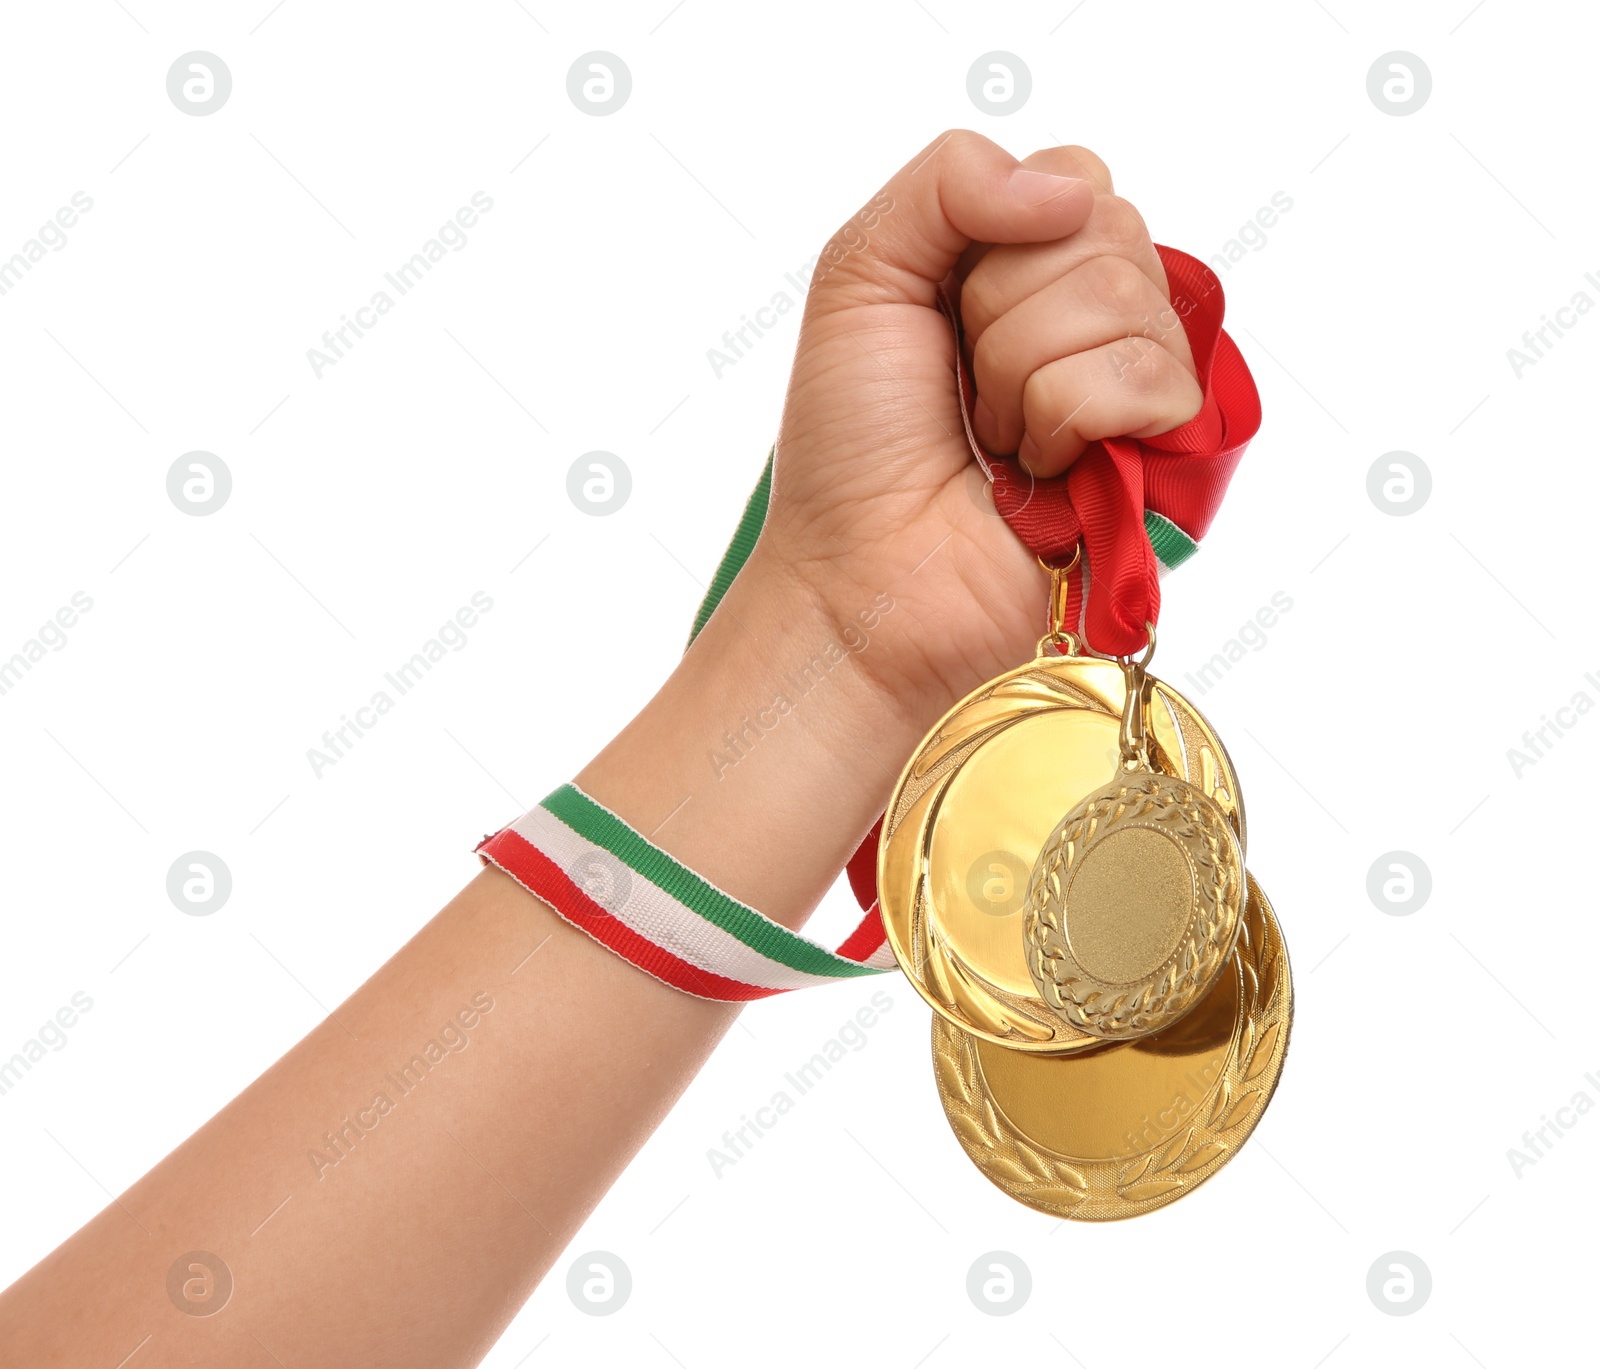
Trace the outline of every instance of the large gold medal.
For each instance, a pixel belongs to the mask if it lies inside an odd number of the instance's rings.
[[[1096,1222],[1137,1216],[1176,1200],[1216,1173],[1244,1145],[1278,1084],[1292,1022],[1292,987],[1287,954],[1272,910],[1253,877],[1248,877],[1248,897],[1239,935],[1223,972],[1198,1004],[1177,1023],[1142,1039],[1051,1057],[1009,1050],[957,1029],[941,1016],[933,1020],[933,1057],[937,1086],[948,1120],[962,1147],[984,1175],[1013,1198],[1046,1214]]]
[[[1091,656],[1058,654],[1047,638],[1037,659],[992,681],[957,704],[933,730],[904,769],[887,809],[879,852],[877,884],[888,940],[911,982],[942,1018],[986,1041],[1027,1052],[1058,1053],[1097,1045],[1092,1012],[1077,1021],[1056,1000],[1086,977],[1064,972],[1060,988],[1032,970],[1023,916],[1042,849],[1075,805],[1110,783],[1129,780],[1121,761],[1128,676],[1118,662]],[[1063,929],[1081,949],[1078,968],[1100,976],[1080,997],[1113,983],[1127,959],[1117,960],[1117,928],[1130,903],[1170,880],[1169,840],[1130,828],[1133,842],[1112,836],[1070,884]],[[1226,750],[1199,712],[1170,685],[1151,680],[1141,708],[1151,783],[1166,775],[1185,782],[1221,818],[1242,854],[1246,828],[1238,785]],[[1120,869],[1135,875],[1121,902],[1092,896],[1094,879]],[[1144,936],[1145,961],[1156,951],[1175,902],[1171,897],[1155,913],[1156,932]],[[1041,959],[1060,945],[1032,941]],[[1116,862],[1119,848],[1137,860]]]

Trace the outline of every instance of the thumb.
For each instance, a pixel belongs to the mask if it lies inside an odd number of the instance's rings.
[[[836,233],[820,255],[811,288],[812,306],[825,310],[871,303],[914,303],[933,306],[938,287],[971,242],[1010,244],[1051,241],[1074,233],[1088,221],[1095,199],[1092,182],[1031,170],[987,138],[968,130],[945,132],[901,169],[871,201]]]

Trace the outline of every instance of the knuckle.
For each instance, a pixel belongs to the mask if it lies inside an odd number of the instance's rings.
[[[1093,216],[1097,228],[1103,239],[1114,252],[1131,255],[1149,249],[1151,242],[1148,228],[1141,214],[1131,202],[1116,195],[1104,195],[1097,198]]]
[[[1141,397],[1160,396],[1175,388],[1180,380],[1189,381],[1187,374],[1168,350],[1145,337],[1131,336],[1111,347],[1108,360],[1113,377],[1130,392]]]
[[[818,286],[837,272],[839,280],[850,281],[867,271],[867,261],[875,247],[874,237],[896,206],[889,188],[885,187],[834,232],[818,253],[813,265],[810,286]]]
[[[1131,337],[1111,349],[1110,369],[1114,379],[1137,412],[1148,415],[1149,421],[1165,420],[1169,429],[1191,420],[1200,410],[1205,400],[1199,386],[1177,358],[1165,348],[1147,338]]]
[[[1106,255],[1093,258],[1081,268],[1087,273],[1088,291],[1094,306],[1107,314],[1120,319],[1134,318],[1150,306],[1150,281],[1138,267],[1125,256]]]

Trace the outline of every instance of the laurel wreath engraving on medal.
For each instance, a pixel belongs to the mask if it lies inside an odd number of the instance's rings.
[[[1243,864],[1236,839],[1221,810],[1196,787],[1170,775],[1142,771],[1129,774],[1084,799],[1056,828],[1041,852],[1032,876],[1023,930],[1030,973],[1045,1002],[1077,1028],[1103,1040],[1127,1040],[1146,1035],[1178,1019],[1208,991],[1232,951],[1240,928],[1243,899]],[[1153,972],[1113,984],[1087,970],[1074,950],[1067,922],[1067,903],[1073,879],[1110,836],[1141,829],[1168,838],[1182,854],[1189,877],[1189,898],[1181,939]]]
[[[1033,1206],[1065,1216],[1076,1210],[1089,1196],[1088,1181],[1082,1170],[1029,1144],[996,1110],[982,1082],[973,1038],[956,1032],[960,1045],[949,1059],[940,1050],[939,1019],[935,1019],[935,1067],[941,1093],[946,1087],[947,1071],[963,1109],[947,1111],[947,1118],[969,1156],[990,1179],[1007,1192]]]
[[[1292,996],[1287,956],[1275,922],[1258,887],[1250,880],[1249,900],[1231,965],[1240,980],[1235,1032],[1216,1085],[1176,1133],[1141,1153],[1114,1159],[1087,1159],[1054,1154],[1021,1132],[994,1103],[983,1076],[975,1038],[936,1016],[932,1027],[936,1084],[950,1125],[964,1151],[986,1177],[1013,1198],[1048,1215],[1079,1220],[1117,1220],[1146,1213],[1176,1200],[1215,1174],[1244,1144],[1267,1106],[1281,1074],[1292,1020]],[[1112,1049],[1139,1049],[1127,1044]]]
[[[1219,1137],[1246,1123],[1252,1128],[1269,1099],[1271,1088],[1262,1077],[1270,1064],[1283,1024],[1275,1019],[1260,1029],[1252,1007],[1262,998],[1263,980],[1260,935],[1252,939],[1248,929],[1241,931],[1237,957],[1243,974],[1241,1012],[1243,1023],[1234,1059],[1237,1068],[1224,1075],[1203,1123],[1189,1127],[1160,1148],[1126,1165],[1117,1176],[1117,1196],[1134,1203],[1168,1194],[1175,1196],[1186,1187],[1186,1178],[1217,1167],[1229,1156],[1230,1146]],[[1275,961],[1265,966],[1268,976],[1275,970]],[[1270,978],[1266,983],[1268,1001],[1272,987]]]

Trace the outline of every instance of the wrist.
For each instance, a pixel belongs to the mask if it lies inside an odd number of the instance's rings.
[[[706,880],[788,926],[802,924],[880,813],[904,761],[921,736],[861,665],[893,607],[891,598],[870,596],[841,614],[777,560],[757,550],[663,687],[621,734],[577,777],[579,786]]]
[[[895,684],[901,673],[886,657],[900,655],[906,615],[889,586],[867,586],[845,576],[821,577],[803,573],[782,557],[766,552],[761,544],[734,586],[731,607],[748,620],[752,614],[768,623],[767,635],[759,642],[742,633],[738,647],[751,653],[750,668],[763,674],[773,687],[774,701],[781,695],[793,708],[816,703],[820,727],[879,740],[895,775],[926,729],[925,704],[916,694]]]

